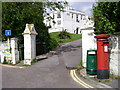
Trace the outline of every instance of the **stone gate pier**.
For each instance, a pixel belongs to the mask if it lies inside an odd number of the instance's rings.
[[[29,65],[31,65],[31,62],[34,58],[35,60],[36,54],[36,35],[38,34],[35,29],[34,26],[34,24],[26,24],[26,26],[24,32],[22,33],[24,37],[24,64]]]

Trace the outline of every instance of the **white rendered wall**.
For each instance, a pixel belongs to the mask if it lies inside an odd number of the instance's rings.
[[[86,67],[86,62],[87,54],[87,50],[96,50],[97,49],[96,40],[94,37],[95,36],[93,32],[95,31],[93,29],[89,29],[87,30],[82,30],[82,56],[83,66]]]
[[[82,22],[81,23],[82,19],[81,17],[86,15],[85,14],[79,11],[67,9],[65,12],[60,12],[61,14],[61,18],[57,18],[57,13],[60,11],[53,11],[50,15],[52,18],[53,16],[53,12],[54,14],[54,21],[57,23],[53,24],[53,20],[49,21],[45,19],[44,22],[46,25],[47,26],[51,26],[51,28],[49,28],[49,33],[54,32],[58,32],[63,30],[64,29],[65,30],[66,28],[68,32],[72,33],[76,33],[75,29],[76,31],[76,29],[81,27],[79,26],[83,24],[81,24]],[[58,21],[60,20],[61,21],[61,25],[58,25],[57,22]],[[76,21],[76,15],[78,15],[78,18],[79,22]],[[78,34],[81,34],[81,30],[79,29]],[[73,14],[73,19],[72,16],[72,12]]]
[[[63,30],[63,28],[49,28],[48,31],[50,33],[55,32],[59,32]]]
[[[63,13],[64,18],[63,16],[63,27],[65,30],[66,28],[68,32],[73,33],[74,33],[73,30],[73,21],[71,17],[72,16],[67,15],[67,12]]]

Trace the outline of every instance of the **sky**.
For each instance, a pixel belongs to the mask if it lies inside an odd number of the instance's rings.
[[[86,15],[91,16],[92,16],[92,7],[94,3],[95,5],[96,0],[65,0],[69,3],[70,7],[71,5],[73,9],[78,10],[85,12]]]

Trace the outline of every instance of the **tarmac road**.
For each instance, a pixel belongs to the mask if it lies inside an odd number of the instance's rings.
[[[57,51],[59,52],[58,54],[48,58],[48,59],[43,60],[38,62],[31,66],[29,66],[25,68],[20,68],[4,67],[3,65],[2,70],[2,88],[84,88],[83,86],[77,83],[71,78],[70,74],[70,70],[67,70],[66,67],[73,67],[80,63],[81,57],[81,40],[79,40],[65,44],[62,44],[61,48]]]

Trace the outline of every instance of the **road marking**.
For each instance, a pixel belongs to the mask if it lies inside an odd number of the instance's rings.
[[[0,66],[8,67],[15,68],[26,68],[21,66],[16,66],[6,65],[0,64]]]
[[[78,78],[75,72],[75,70],[71,70],[70,73],[70,74],[75,81],[83,86],[83,87],[88,88],[95,88],[91,86],[86,83]]]
[[[79,79],[75,72],[75,70],[73,71],[75,76],[79,81],[83,83],[90,88],[95,88],[89,85],[83,81]]]
[[[70,74],[75,81],[83,86],[83,87],[88,88],[87,86],[86,86],[82,83],[77,80],[73,74],[73,71],[71,69]]]

